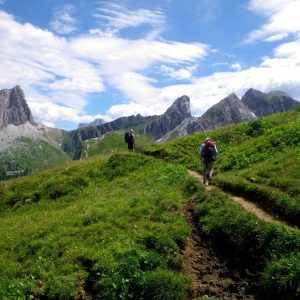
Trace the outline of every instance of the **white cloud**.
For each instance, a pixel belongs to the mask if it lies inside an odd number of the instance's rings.
[[[173,65],[186,64],[186,72],[192,72],[196,61],[203,59],[209,51],[209,46],[198,43],[188,44],[175,42],[140,40],[128,40],[115,37],[96,37],[84,36],[73,40],[71,45],[74,52],[81,56],[91,59],[99,64],[102,76],[104,77],[108,84],[114,86],[122,92],[126,99],[134,103],[142,102],[145,104],[156,102],[157,90],[153,85],[156,81],[152,78],[142,74],[157,66],[168,64],[171,69]],[[175,74],[169,73],[170,78]],[[180,76],[189,76],[185,74]]]
[[[0,74],[0,84],[3,88],[7,87],[11,87],[18,84],[24,89],[27,96],[27,91],[33,92],[33,90],[42,90],[44,95],[48,95],[51,101],[79,109],[84,107],[87,104],[86,93],[93,92],[100,92],[104,90],[102,79],[96,67],[71,51],[67,40],[56,36],[51,32],[37,28],[30,24],[23,24],[16,22],[12,16],[4,12],[0,12],[0,36],[6,39],[4,44],[2,42],[0,56],[1,65]],[[74,100],[74,93],[76,96]]]
[[[297,35],[300,31],[300,20],[299,16],[300,6],[300,0],[267,0],[263,1],[257,0],[252,0],[249,4],[249,9],[255,12],[267,17],[268,19],[267,23],[260,28],[251,32],[248,36],[247,41],[250,42],[261,39],[269,42],[281,40],[291,34],[295,34]]]
[[[239,63],[235,63],[233,64],[232,64],[228,67],[231,69],[237,71],[241,71],[242,69],[241,65]]]
[[[193,73],[197,68],[199,66],[195,65],[191,65],[184,68],[182,68],[176,69],[172,67],[164,65],[163,64],[160,68],[160,70],[163,74],[168,75],[168,76],[177,80],[187,80],[192,78],[193,74]]]
[[[74,32],[77,28],[77,23],[76,19],[71,15],[74,13],[74,6],[70,4],[67,4],[63,6],[55,9],[54,15],[52,20],[50,24],[51,29],[57,33],[62,34],[68,34]]]
[[[62,105],[62,115],[67,117],[72,115],[65,113],[65,106],[78,112],[84,109],[88,102],[88,93],[98,93],[104,90],[104,82],[122,92],[126,100],[137,105],[148,107],[141,112],[148,111],[149,104],[153,107],[158,106],[160,99],[156,99],[157,90],[154,86],[156,80],[143,74],[152,68],[159,68],[160,64],[174,65],[183,64],[191,71],[196,61],[203,59],[209,50],[208,46],[198,43],[189,44],[174,42],[141,39],[135,40],[123,39],[119,37],[80,36],[67,39],[59,37],[48,31],[39,29],[28,23],[24,24],[19,23],[10,15],[4,12],[0,12],[0,35],[5,38],[0,54],[0,59],[2,63],[0,71],[0,88],[6,88],[19,84],[24,90],[27,98],[32,103],[51,103],[55,105]],[[49,115],[45,114],[44,121],[50,123],[61,119],[60,114],[53,113]],[[36,115],[42,119],[42,114]],[[34,114],[38,112],[35,108]],[[109,117],[111,112],[107,112]]]
[[[100,33],[101,35],[112,36],[115,34],[119,33],[122,29],[130,27],[136,28],[142,25],[149,25],[152,29],[146,35],[148,39],[153,39],[159,35],[164,29],[165,23],[166,22],[165,17],[163,13],[160,9],[152,10],[143,9],[133,10],[129,10],[125,8],[125,7],[115,3],[107,3],[99,7],[94,14],[95,18],[99,19],[99,25],[104,29],[95,29],[90,32],[93,33]]]
[[[175,99],[185,94],[191,98],[192,113],[200,115],[212,105],[233,92],[242,95],[250,86],[266,92],[273,89],[292,90],[295,98],[300,92],[295,87],[300,85],[300,51],[299,40],[283,44],[274,49],[273,54],[264,58],[259,66],[243,70],[238,63],[225,65],[235,71],[221,72],[199,78],[195,78],[195,70],[206,55],[218,53],[207,45],[199,43],[182,43],[148,38],[156,30],[161,30],[165,23],[165,18],[161,11],[144,11],[140,10],[132,12],[126,19],[120,19],[127,10],[119,6],[110,5],[106,7],[116,7],[113,13],[103,10],[97,12],[103,16],[108,13],[108,17],[98,19],[105,21],[106,26],[90,31],[91,35],[74,36],[67,38],[59,37],[51,32],[37,28],[30,24],[20,24],[10,15],[0,11],[0,35],[5,42],[1,46],[0,59],[1,63],[0,76],[0,88],[12,87],[17,84],[23,87],[34,116],[46,124],[53,124],[58,121],[65,120],[76,122],[89,122],[98,116],[107,120],[122,116],[136,114],[151,115],[163,113]],[[100,93],[106,89],[104,85],[113,87],[123,94],[122,104],[112,105],[104,116],[95,115],[90,116],[83,112],[88,102],[88,93]],[[260,28],[261,38],[267,40],[278,40],[291,31],[277,30],[267,27],[276,19],[266,11],[270,7],[276,16],[282,12],[271,6],[271,1],[265,1],[251,1],[253,11],[263,13],[268,19],[267,24]],[[126,39],[118,36],[121,30],[128,27],[134,27],[149,24],[149,33],[138,39]],[[160,69],[168,79],[189,80],[189,84],[180,84],[165,86],[150,75]],[[277,1],[278,5],[283,11],[292,1]]]
[[[32,112],[36,116],[36,121],[38,121],[45,125],[54,127],[54,122],[68,120],[77,123],[87,123],[91,122],[97,118],[109,120],[104,116],[99,114],[95,115],[88,115],[80,114],[80,112],[75,109],[68,107],[66,107],[49,102],[43,103],[39,102],[35,102],[27,101],[30,107]],[[37,117],[41,115],[41,118]]]

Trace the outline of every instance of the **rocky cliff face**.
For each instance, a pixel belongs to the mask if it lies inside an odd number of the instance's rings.
[[[97,118],[95,120],[89,123],[79,123],[78,128],[81,128],[89,126],[96,126],[104,124],[106,122],[103,119]]]
[[[192,133],[196,131],[203,131],[220,127],[225,126],[230,124],[234,124],[250,120],[255,118],[255,116],[243,102],[233,93],[222,100],[218,103],[213,106],[204,113],[201,117],[192,119],[187,126],[187,130],[188,134]]]
[[[300,102],[294,99],[283,92],[276,91],[268,93],[263,93],[253,89],[249,89],[242,98],[241,100],[233,93],[216,104],[209,109],[200,117],[191,117],[187,118],[175,128],[164,135],[161,139],[165,140],[194,133],[196,131],[204,131],[232,124],[234,124],[269,115],[279,112],[284,112],[292,109],[300,105]]]
[[[279,91],[275,91],[268,93],[263,93],[257,90],[249,89],[242,98],[242,102],[258,117],[261,117],[269,115],[280,112],[284,112],[292,109],[300,105],[300,103],[285,93]]]
[[[167,109],[167,111],[156,120],[147,125],[141,132],[152,135],[156,140],[159,139],[182,123],[184,119],[191,117],[190,104],[190,100],[188,96],[183,96],[177,99],[176,99],[172,106]]]
[[[188,117],[179,125],[173,130],[169,132],[161,138],[164,140],[170,139],[172,136],[176,137],[194,133],[196,131],[204,131],[224,126],[231,124],[234,124],[253,119],[256,117],[241,101],[233,92],[232,94],[222,100],[218,103],[213,106],[209,109],[200,117]]]
[[[17,125],[23,124],[27,122],[34,124],[33,117],[25,99],[24,92],[18,85],[13,88],[9,89],[0,90],[0,128],[5,127],[10,124]]]
[[[254,119],[261,116],[261,111],[265,106],[264,114],[271,114],[277,112],[288,110],[300,104],[300,103],[282,92],[274,92],[266,94],[250,89],[245,95],[242,101],[233,93],[212,107],[200,117],[192,117],[190,109],[190,100],[188,96],[183,96],[177,99],[167,110],[163,115],[144,117],[140,115],[120,118],[116,120],[101,125],[82,128],[66,133],[64,138],[63,147],[64,151],[74,154],[74,158],[79,158],[80,150],[80,146],[84,140],[100,137],[107,132],[132,128],[142,128],[139,132],[142,134],[149,134],[156,140],[166,140],[193,133],[196,131],[204,131],[228,125],[242,122]],[[273,108],[270,111],[269,107]]]

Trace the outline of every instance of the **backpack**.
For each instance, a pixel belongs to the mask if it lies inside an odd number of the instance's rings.
[[[132,134],[129,132],[125,132],[125,137],[124,135],[125,143],[130,143],[132,140]]]
[[[211,162],[216,160],[215,142],[214,142],[210,140],[204,143],[204,146],[203,157],[206,162]]]

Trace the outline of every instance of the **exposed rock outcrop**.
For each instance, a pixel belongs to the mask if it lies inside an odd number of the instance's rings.
[[[242,122],[256,118],[254,114],[251,112],[247,106],[243,104],[241,100],[233,93],[213,106],[204,113],[201,117],[191,120],[187,126],[187,133],[190,134],[196,131],[203,131],[225,126],[230,124],[234,124]]]
[[[147,125],[141,132],[152,135],[156,140],[159,139],[175,128],[180,124],[187,118],[191,118],[190,101],[189,97],[185,95],[175,100],[171,107],[168,108],[167,111],[156,120]]]
[[[22,89],[18,85],[11,89],[0,90],[0,128],[5,127],[10,124],[17,125],[24,124],[27,122],[34,124],[34,120],[30,110],[25,99],[24,93]]]
[[[78,124],[78,128],[81,128],[89,126],[96,126],[104,124],[106,122],[103,119],[97,118],[95,120],[89,123],[80,123]]]
[[[191,117],[187,118],[173,130],[164,135],[161,139],[166,140],[175,137],[182,136],[193,133],[196,131],[204,131],[224,126],[231,124],[234,124],[253,119],[256,117],[241,101],[234,93],[230,94],[230,95],[219,102],[206,111],[201,117]]]
[[[165,140],[194,133],[196,131],[204,131],[232,124],[234,124],[265,116],[280,112],[284,112],[292,109],[300,105],[300,102],[294,99],[285,93],[279,91],[275,91],[268,93],[263,93],[257,90],[249,89],[242,98],[242,101],[233,93],[216,104],[209,109],[200,117],[191,117],[186,119],[175,128],[164,135],[161,139]]]
[[[269,115],[280,112],[284,112],[292,109],[300,105],[300,103],[285,93],[280,91],[275,91],[268,93],[263,93],[257,90],[253,89],[249,89],[242,98],[242,102],[258,117],[261,117]]]

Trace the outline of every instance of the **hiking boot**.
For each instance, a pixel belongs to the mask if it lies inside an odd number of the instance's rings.
[[[203,182],[203,184],[206,184],[206,179],[204,177]]]
[[[212,184],[212,180],[210,178],[208,181],[208,185],[211,185]]]

